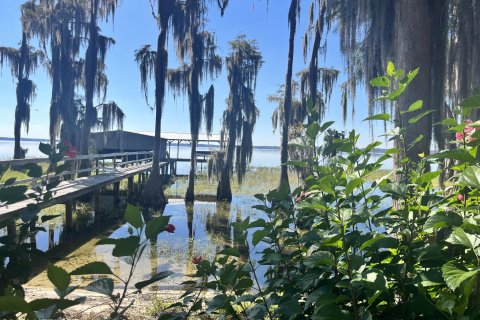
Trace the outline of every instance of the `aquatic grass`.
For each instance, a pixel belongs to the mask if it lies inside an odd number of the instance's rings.
[[[280,174],[280,169],[277,167],[251,167],[246,173],[241,185],[234,179],[232,182],[232,193],[236,195],[250,195],[260,193],[265,193],[273,189],[278,185]],[[200,171],[195,182],[195,188],[197,195],[215,195],[218,183],[216,180],[209,180],[206,173]],[[168,197],[184,196],[187,186],[187,179],[182,177],[177,177],[174,182],[165,192]],[[292,171],[289,171],[292,189],[297,187],[299,182],[297,174]]]

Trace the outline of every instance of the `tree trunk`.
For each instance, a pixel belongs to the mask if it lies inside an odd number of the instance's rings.
[[[15,111],[14,136],[14,159],[21,159],[25,157],[25,155],[23,151],[22,150],[20,141],[21,139],[21,120],[20,118],[18,105]]]
[[[286,187],[290,190],[288,174],[288,167],[285,162],[288,162],[288,137],[290,117],[292,101],[292,77],[293,67],[294,45],[296,26],[296,21],[298,0],[292,0],[291,3],[288,16],[290,29],[289,43],[288,62],[285,87],[284,112],[284,121],[282,124],[281,155],[281,166],[280,187]]]
[[[159,158],[161,139],[161,124],[165,90],[165,84],[168,61],[168,53],[166,49],[167,33],[168,20],[164,20],[158,37],[157,46],[157,52],[155,66],[155,103],[156,107],[154,149],[152,168],[152,173],[149,177],[145,185],[139,202],[144,206],[162,210],[168,202],[164,194],[163,178],[160,174],[159,167]]]
[[[199,90],[199,84],[200,68],[203,61],[202,49],[203,43],[202,38],[195,31],[194,34],[192,48],[193,50],[191,71],[189,77],[188,95],[189,99],[190,122],[191,142],[191,154],[190,169],[188,181],[188,186],[186,191],[185,200],[187,202],[193,202],[195,199],[194,185],[195,181],[196,165],[196,153],[198,141],[198,137],[200,128],[200,123],[202,115],[202,111],[201,100]]]
[[[225,201],[230,202],[232,201],[231,180],[231,174],[233,167],[233,159],[236,147],[235,143],[236,139],[235,132],[233,129],[229,129],[228,137],[227,152],[225,156],[225,163],[221,173],[217,188],[217,201]],[[234,128],[235,124],[235,117],[231,116],[230,121],[229,128]],[[235,99],[232,100],[235,102]]]
[[[416,112],[408,113],[401,116],[401,126],[406,129],[404,145],[407,157],[414,161],[420,161],[419,154],[423,153],[426,155],[430,154],[432,118],[431,114],[425,116],[415,124],[411,124],[407,121],[412,118],[425,111],[431,109],[431,64],[431,49],[432,41],[430,29],[430,21],[431,17],[427,1],[410,0],[398,0],[395,2],[396,43],[396,62],[399,68],[410,70],[420,67],[420,71],[417,77],[405,91],[398,101],[398,107],[401,112],[407,110],[412,103],[419,99],[423,100],[424,105],[423,109]],[[422,134],[424,139],[412,146],[412,142]]]
[[[20,58],[18,68],[18,81],[16,91],[17,105],[15,111],[14,134],[14,159],[20,159],[25,158],[24,150],[22,150],[21,145],[21,139],[22,111],[22,109],[24,113],[29,107],[27,104],[28,97],[26,97],[24,92],[25,88],[22,88],[27,80],[29,70],[24,70],[26,62],[30,53],[30,50],[28,46],[26,33],[24,32],[22,35],[22,39],[20,51]]]
[[[89,24],[89,40],[85,58],[85,104],[86,102],[85,114],[81,137],[79,143],[79,150],[81,155],[88,155],[89,151],[89,147],[90,133],[96,122],[97,118],[96,108],[94,106],[93,99],[94,95],[98,61],[97,57],[98,45],[97,16],[99,0],[91,0],[91,20]],[[83,160],[80,165],[80,169],[85,169],[90,167],[90,160]],[[79,176],[86,176],[90,175],[89,171],[84,173],[80,173]]]
[[[229,169],[225,167],[222,171],[220,179],[218,183],[217,190],[217,195],[216,197],[217,201],[224,201],[231,202],[232,200],[232,195],[230,177],[230,173]]]
[[[185,196],[185,201],[188,202],[192,202],[195,200],[194,185],[195,181],[196,163],[196,156],[197,144],[198,138],[194,138],[192,133],[191,150],[191,155],[190,168],[188,180],[188,185]]]

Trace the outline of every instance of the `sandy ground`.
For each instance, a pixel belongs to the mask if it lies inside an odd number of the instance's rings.
[[[152,314],[155,305],[166,306],[177,301],[183,292],[179,290],[166,290],[164,291],[146,291],[139,294],[132,295],[124,300],[123,305],[126,306],[133,302],[132,306],[128,309],[125,315],[126,319],[138,320],[143,319],[157,319]],[[102,295],[79,289],[77,289],[67,297],[73,299],[80,297],[87,297],[83,304],[67,309],[63,319],[86,319],[90,320],[97,319],[108,319],[112,309],[109,306],[109,301],[108,297]],[[52,289],[46,289],[35,287],[25,287],[26,295],[28,301],[43,298],[58,298]]]

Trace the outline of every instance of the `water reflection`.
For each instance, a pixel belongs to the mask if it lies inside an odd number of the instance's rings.
[[[188,275],[194,274],[196,269],[192,261],[193,256],[201,256],[205,259],[212,259],[225,245],[237,247],[242,254],[247,254],[250,247],[240,240],[233,230],[232,223],[241,221],[249,215],[253,221],[260,213],[251,207],[258,202],[252,197],[243,196],[234,198],[232,205],[212,202],[198,202],[186,205],[182,199],[172,199],[165,209],[164,215],[171,215],[170,223],[174,224],[176,229],[174,234],[164,233],[160,234],[157,239],[149,242],[139,263],[132,280],[132,284],[149,278],[159,272],[169,270],[175,272],[174,275],[152,286],[152,290],[175,289],[183,289],[181,283],[186,280]],[[112,245],[94,246],[101,236],[94,236],[90,240],[85,242],[76,249],[70,251],[56,264],[70,271],[84,264],[94,261],[102,261],[108,264],[117,275],[124,279],[128,277],[130,266],[130,261],[111,256]],[[63,231],[63,222],[61,218],[49,221],[47,232],[37,234],[37,247],[47,249],[60,244],[68,247],[75,245],[62,234],[70,234]],[[44,271],[31,280],[27,285],[33,287],[52,287]],[[112,238],[119,238],[128,236],[128,224],[122,224],[106,235]],[[87,222],[83,229],[96,229],[95,215],[91,210],[91,216],[75,220]],[[85,285],[96,278],[90,277],[81,277],[75,280],[77,285]],[[120,286],[120,282],[116,282],[116,286]]]

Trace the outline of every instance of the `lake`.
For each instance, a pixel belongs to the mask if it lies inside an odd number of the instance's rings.
[[[253,151],[251,166],[260,167],[276,167],[280,165],[280,149],[273,147],[271,148],[254,148]],[[0,139],[0,160],[8,160],[13,159],[14,141],[10,140]],[[22,141],[22,147],[28,149],[26,156],[28,158],[46,157],[38,150],[39,141]],[[190,158],[190,147],[185,145],[180,145],[178,152],[179,158]],[[177,169],[177,174],[187,174],[189,170],[189,163],[179,163]],[[170,151],[172,159],[177,157],[177,145],[172,145]],[[213,150],[213,147],[198,146],[198,151],[206,151]],[[201,166],[199,162],[198,166],[200,170]],[[205,168],[205,164],[202,164],[203,168]]]

